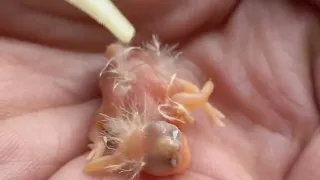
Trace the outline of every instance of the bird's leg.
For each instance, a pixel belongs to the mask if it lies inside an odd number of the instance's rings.
[[[118,167],[122,165],[121,160],[121,158],[117,155],[105,155],[107,156],[102,156],[96,159],[94,159],[90,161],[86,164],[85,169],[84,167],[85,172],[100,172],[104,170],[111,171],[115,170],[120,168]]]
[[[179,115],[179,119],[185,122],[186,123],[190,123],[190,119],[193,119],[190,114],[189,112],[193,110],[200,109],[204,110],[208,116],[210,121],[211,122],[215,123],[218,125],[222,126],[225,124],[220,120],[225,117],[224,116],[221,112],[216,109],[208,102],[209,98],[209,97],[212,93],[214,88],[214,83],[210,80],[205,83],[201,90],[195,85],[192,83],[188,81],[181,79],[175,78],[175,82],[181,86],[182,91],[177,93],[170,96],[170,101],[177,106],[181,105],[178,107],[172,108],[178,110],[175,112]]]

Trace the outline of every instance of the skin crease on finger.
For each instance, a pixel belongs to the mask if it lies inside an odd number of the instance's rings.
[[[263,174],[268,174],[268,179],[284,179],[290,172],[290,168],[308,141],[318,124],[318,115],[314,100],[310,66],[314,59],[309,59],[310,34],[314,35],[313,31],[317,26],[318,21],[308,12],[285,3],[266,3],[250,1],[246,3],[241,3],[227,25],[221,31],[204,33],[203,37],[196,36],[184,49],[192,60],[197,58],[198,62],[208,62],[205,65],[215,78],[213,82],[220,83],[222,93],[217,89],[214,98],[224,107],[229,107],[233,111],[229,117],[236,126],[245,131],[246,136],[257,144],[261,144],[260,154],[257,159],[264,160],[264,164],[259,163],[259,167],[265,166],[256,179],[262,179]],[[263,134],[259,124],[273,132],[279,133],[289,138],[291,142],[287,144],[278,137],[269,135],[257,137],[254,131],[258,131]],[[249,158],[239,154],[238,157],[243,157],[242,162],[250,163]],[[278,145],[264,144],[271,142],[275,143],[278,141]],[[253,122],[245,122],[246,117]],[[212,59],[211,62],[200,59]],[[227,91],[228,96],[221,96]],[[248,167],[254,167],[253,163]],[[294,85],[293,89],[289,88]],[[239,118],[244,115],[243,119]]]
[[[316,46],[315,42],[319,42],[319,33],[317,25],[318,21],[308,8],[303,6],[298,7],[281,1],[251,1],[240,2],[224,28],[215,31],[213,23],[207,15],[208,27],[203,28],[211,31],[193,36],[183,47],[184,55],[190,59],[196,59],[208,76],[212,77],[216,87],[213,97],[214,101],[227,116],[227,129],[212,128],[206,128],[207,124],[201,122],[191,130],[187,132],[193,153],[193,161],[190,171],[173,179],[215,179],[230,180],[243,179],[276,180],[287,179],[291,180],[302,179],[316,180],[320,178],[317,168],[310,168],[310,163],[316,167],[320,164],[317,157],[319,149],[318,132],[314,131],[318,126],[318,114],[314,99],[314,87],[312,80],[311,66],[318,64],[319,59],[316,53],[310,55],[309,46]],[[87,105],[70,107],[55,116],[49,115],[37,108],[39,115],[28,116],[26,111],[21,111],[26,115],[17,117],[11,110],[15,117],[1,122],[5,130],[1,131],[0,138],[9,139],[9,144],[0,144],[0,158],[0,169],[5,170],[4,174],[0,174],[0,179],[33,179],[37,176],[44,180],[54,173],[51,179],[95,179],[81,173],[84,162],[83,156],[77,157],[85,145],[86,133],[79,136],[76,132],[85,131],[88,122],[84,119],[89,117],[94,105],[88,102]],[[74,97],[68,100],[69,94],[64,91],[59,92],[62,100],[51,107],[58,111],[60,106],[69,106],[83,102],[95,97],[96,89],[87,87],[92,86],[86,79],[94,79],[94,71],[98,69],[102,62],[99,56],[87,54],[78,54],[10,41],[2,39],[1,47],[2,65],[4,72],[1,78],[12,77],[13,72],[20,72],[22,67],[14,65],[27,61],[31,62],[33,68],[39,70],[42,74],[50,68],[37,65],[31,57],[36,55],[40,59],[46,59],[47,55],[54,69],[73,68],[72,72],[66,70],[54,81],[70,83],[76,81],[76,85],[69,85],[73,91],[78,91]],[[52,130],[59,134],[70,133],[70,137],[59,143],[51,142],[41,138],[35,143],[34,137],[17,138],[19,128],[29,126],[26,122],[32,123],[31,119],[38,119],[34,116],[48,120],[39,122],[39,129],[31,125],[30,129],[41,134],[52,122],[59,129],[59,122],[53,119],[71,119],[70,124],[66,124],[58,131]],[[33,151],[50,152],[46,148],[54,149],[58,147],[69,152],[65,154],[61,153],[60,162],[49,169],[38,170],[43,156],[35,158],[31,161],[26,156]],[[25,81],[38,81],[38,87],[54,84],[46,79],[40,79],[47,76],[46,74],[35,79],[22,79]],[[14,151],[18,147],[29,141],[37,145],[28,144],[28,148]],[[45,89],[36,94],[43,94],[42,100],[52,91]],[[65,63],[58,64],[52,63],[62,57],[66,58]],[[21,75],[26,78],[32,74],[24,68]],[[85,59],[91,59],[95,67],[91,70]],[[20,84],[20,88],[32,92],[32,88],[27,88],[28,84]],[[71,122],[82,117],[78,126],[74,126]],[[28,160],[25,164],[13,163],[24,158]],[[76,140],[80,142],[75,144],[74,148],[69,145]],[[92,73],[92,78],[86,78],[87,72]],[[92,43],[104,46],[102,41]],[[16,96],[12,96],[11,102],[16,102]],[[16,91],[8,92],[9,98]],[[16,75],[15,83],[21,83]],[[26,173],[33,168],[33,174]],[[76,59],[80,59],[78,63],[74,63]],[[63,81],[66,77],[71,81]],[[46,161],[52,160],[50,155]],[[308,143],[313,134],[312,142]],[[16,63],[12,64],[12,57]],[[54,92],[61,90],[57,88]],[[33,96],[27,93],[26,96]]]
[[[104,50],[106,44],[115,41],[113,37],[93,21],[71,6],[62,0],[56,1],[51,0],[50,3],[38,0],[23,1],[21,0],[14,0],[10,1],[4,1],[0,7],[0,34],[18,37],[22,39],[61,48],[82,51],[100,52]],[[170,1],[171,3],[155,0],[127,0],[123,1],[115,1],[116,5],[135,26],[138,33],[136,36],[137,41],[145,40],[149,38],[152,33],[160,35],[162,40],[173,41],[177,41],[174,39],[181,39],[198,27],[211,17],[216,22],[213,24],[219,24],[231,11],[236,3],[236,0],[221,1],[219,0],[203,0],[201,4],[191,0]],[[188,11],[188,14],[183,14]]]

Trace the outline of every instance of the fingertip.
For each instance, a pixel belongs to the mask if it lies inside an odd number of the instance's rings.
[[[90,173],[86,173],[84,166],[85,167],[87,163],[86,156],[87,158],[88,154],[84,154],[84,155],[78,157],[70,161],[59,169],[54,175],[49,178],[49,180],[62,180],[66,179],[85,180],[117,180],[118,178],[107,174],[99,173],[94,173],[96,174]]]

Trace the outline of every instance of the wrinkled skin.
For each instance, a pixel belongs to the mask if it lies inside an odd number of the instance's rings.
[[[220,1],[205,0],[200,2],[192,1],[177,1],[160,5],[158,0],[117,1],[119,6],[136,26],[139,33],[136,42],[147,40],[151,32],[157,34],[167,42],[180,42],[185,56],[194,61],[203,69],[203,76],[210,77],[214,80],[216,87],[213,97],[215,104],[227,115],[226,128],[210,127],[199,117],[197,125],[187,131],[192,148],[193,158],[192,166],[185,174],[171,179],[255,180],[319,180],[320,176],[317,172],[320,164],[319,153],[320,149],[318,100],[320,82],[318,78],[320,31],[316,4],[279,1],[250,0],[238,2],[234,0]],[[112,36],[78,11],[60,1],[43,2],[39,0],[26,1],[8,0],[0,3],[0,31],[3,36],[0,41],[0,103],[0,179],[28,180],[43,179],[57,180],[66,179],[89,180],[100,179],[81,173],[85,162],[83,154],[86,150],[89,121],[101,101],[96,77],[105,62],[102,52],[107,44],[113,41]],[[14,40],[9,37],[15,37],[20,40]],[[118,179],[109,177],[105,179]]]

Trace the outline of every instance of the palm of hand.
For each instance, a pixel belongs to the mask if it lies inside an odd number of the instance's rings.
[[[212,77],[217,87],[214,93],[214,101],[227,116],[226,128],[208,128],[207,124],[199,118],[198,123],[187,132],[192,148],[193,160],[191,169],[185,174],[174,179],[287,179],[292,180],[306,178],[305,164],[312,164],[316,166],[319,162],[312,158],[317,146],[315,131],[318,126],[318,115],[313,94],[313,83],[310,76],[311,72],[310,68],[311,60],[308,56],[306,33],[312,33],[315,26],[315,19],[302,10],[298,12],[290,5],[283,3],[242,2],[237,8],[230,18],[224,29],[212,31],[216,22],[226,14],[217,14],[217,21],[211,21],[203,29],[212,29],[204,33],[198,33],[184,44],[183,48],[187,56],[196,61],[206,74],[206,76]],[[85,162],[83,154],[87,144],[87,133],[92,115],[99,105],[99,92],[96,76],[105,63],[103,57],[95,54],[70,52],[1,39],[1,85],[2,89],[1,104],[1,114],[0,138],[2,143],[0,147],[0,169],[5,170],[0,173],[0,179],[95,179],[81,172]],[[171,39],[179,36],[169,37],[168,32],[179,32],[180,26],[172,29],[160,30],[160,34]],[[227,11],[232,5],[210,3],[211,10],[218,7]],[[308,179],[317,179],[316,170],[309,166]],[[200,25],[195,25],[190,32]],[[198,7],[205,9],[210,7]]]

